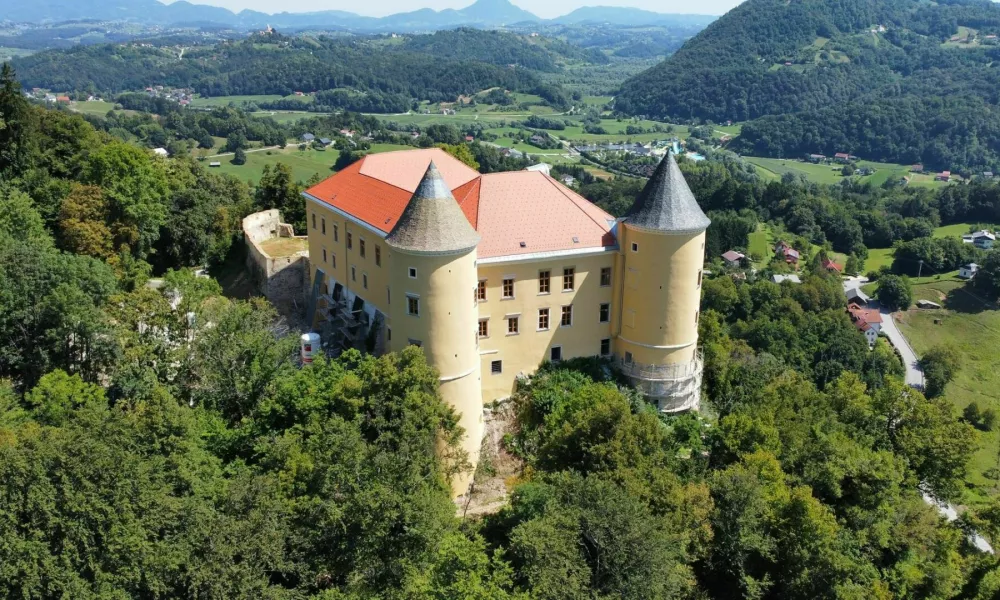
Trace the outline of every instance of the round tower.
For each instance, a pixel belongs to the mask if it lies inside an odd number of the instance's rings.
[[[623,282],[621,309],[615,355],[623,371],[642,392],[657,401],[661,411],[672,412],[699,408],[703,362],[698,347],[698,325],[706,230],[710,222],[697,203],[672,155],[668,155],[660,164],[628,213],[619,224],[620,265]]]
[[[474,469],[477,464],[483,431],[480,361],[477,336],[478,316],[475,293],[478,282],[476,259],[476,250],[480,237],[467,220],[435,165],[431,162],[426,173],[397,223],[385,240],[392,251],[390,266],[392,349],[398,351],[410,344],[422,347],[430,364],[439,372],[441,397],[460,414],[460,424],[465,432],[462,445]],[[473,475],[471,471],[458,477],[451,484],[456,497],[466,492]]]

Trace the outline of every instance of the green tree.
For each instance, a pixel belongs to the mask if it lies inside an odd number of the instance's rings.
[[[880,303],[889,310],[893,312],[908,309],[912,303],[912,292],[910,283],[908,277],[889,274],[879,279],[878,288],[876,292],[876,296]]]
[[[290,166],[280,162],[272,168],[266,164],[255,192],[255,204],[260,210],[269,209],[278,209],[281,213],[284,221],[292,224],[298,232],[306,232],[306,221],[305,200],[301,193],[302,189],[301,185],[294,180]]]
[[[924,372],[926,388],[925,392],[928,397],[937,397],[944,393],[945,386],[952,381],[961,367],[961,355],[956,347],[949,345],[937,345],[928,350],[920,360],[920,366]],[[972,422],[977,423],[978,419]]]
[[[14,70],[9,62],[5,62],[0,69],[0,178],[12,179],[21,175],[28,169],[33,150],[32,146],[33,112],[22,94],[21,86],[15,78]]]
[[[103,189],[106,219],[113,238],[113,250],[118,251],[123,245],[138,258],[146,257],[159,236],[161,227],[166,223],[168,212],[167,196],[168,192],[168,182],[164,161],[156,161],[143,149],[121,142],[112,142],[91,152],[87,160],[84,179],[89,183]]]
[[[247,158],[245,150],[242,148],[236,148],[233,159],[231,161],[233,165],[241,166],[246,164]]]

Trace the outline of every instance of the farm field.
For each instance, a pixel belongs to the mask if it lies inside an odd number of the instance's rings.
[[[77,112],[104,117],[109,112],[114,109],[114,103],[102,101],[82,101],[78,102],[72,102],[70,105],[70,109]]]
[[[221,167],[211,168],[211,171],[230,174],[244,181],[248,181],[255,184],[260,178],[265,165],[286,164],[291,167],[294,179],[304,183],[317,174],[325,177],[332,174],[331,168],[339,156],[339,151],[332,149],[320,151],[314,149],[298,150],[297,146],[288,146],[283,150],[257,151],[247,152],[247,162],[240,166],[232,164],[233,154],[228,154],[206,158],[205,164],[216,161],[221,163]],[[411,147],[388,144],[372,144],[372,153],[406,149]]]
[[[809,181],[825,184],[836,184],[843,180],[839,165],[816,164],[794,159],[779,159],[744,156],[745,160],[756,166],[765,177],[780,178],[786,171],[798,175],[805,175]],[[948,184],[934,180],[934,175],[911,174],[909,166],[905,165],[867,161],[862,160],[855,163],[860,167],[870,167],[876,169],[875,174],[856,178],[862,182],[868,182],[878,187],[890,179],[898,179],[905,176],[910,178],[909,185],[921,187],[940,187]]]
[[[931,277],[914,280],[914,300],[927,299],[943,305],[941,310],[925,310],[913,308],[899,316],[900,329],[920,356],[936,345],[947,344],[955,346],[962,356],[962,366],[954,381],[948,384],[944,395],[959,411],[972,402],[976,402],[982,411],[988,408],[1000,409],[996,390],[1000,388],[1000,371],[996,367],[996,349],[1000,341],[1000,311],[996,305],[982,297],[977,291],[951,273],[939,278]],[[965,504],[981,504],[998,491],[997,469],[1000,456],[1000,431],[980,432],[978,449],[970,463]]]
[[[296,100],[306,104],[312,101],[311,97],[307,97],[272,95],[234,95],[232,96],[208,97],[204,98],[200,97],[194,98],[191,103],[191,107],[202,108],[210,108],[226,106],[232,103],[238,107],[247,102],[259,103],[264,102],[270,102],[285,99]]]

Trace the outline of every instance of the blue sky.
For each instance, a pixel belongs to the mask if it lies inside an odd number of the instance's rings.
[[[272,0],[188,0],[193,3],[221,6],[237,12],[243,9],[250,9],[270,13],[283,11],[300,12],[323,10],[344,10],[370,16],[383,16],[394,13],[411,11],[426,7],[438,10],[446,8],[461,8],[470,4],[473,0],[390,0],[375,0],[371,2],[358,2],[354,0],[285,0],[277,4]],[[525,0],[511,0],[517,5],[543,18],[550,18],[564,14],[582,6],[629,6],[664,13],[722,14],[738,4],[740,0],[703,0],[696,2],[672,0],[546,0],[542,2]]]

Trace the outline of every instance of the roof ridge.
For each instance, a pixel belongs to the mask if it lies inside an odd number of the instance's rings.
[[[583,208],[573,197],[566,193],[554,178],[543,173],[542,174],[550,184],[558,190],[562,195],[568,199],[588,217],[592,221],[600,227],[608,227],[607,223],[601,223],[592,216],[589,211]],[[590,204],[600,210],[604,211],[591,202]],[[581,197],[584,201],[588,202],[590,201]]]

